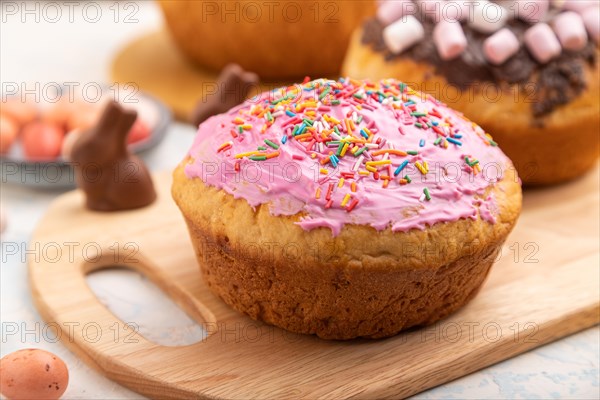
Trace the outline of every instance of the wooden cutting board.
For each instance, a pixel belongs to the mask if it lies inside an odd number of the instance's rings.
[[[78,355],[110,378],[138,392],[153,398],[190,398],[233,399],[262,398],[368,398],[405,397],[454,379],[595,324],[599,323],[599,175],[597,169],[580,180],[553,188],[529,190],[525,193],[523,214],[480,294],[461,311],[435,325],[382,340],[326,341],[310,336],[297,335],[253,321],[229,308],[211,293],[201,279],[184,223],[169,195],[170,175],[156,176],[159,200],[148,208],[131,212],[97,213],[84,210],[81,192],[72,192],[59,197],[51,206],[31,239],[44,256],[29,258],[30,281],[34,299],[43,318],[62,330],[62,342]],[[146,274],[187,312],[206,327],[210,334],[204,341],[189,346],[171,347],[154,344],[129,329],[99,302],[87,285],[84,276],[91,271],[116,264],[123,265]],[[102,256],[96,257],[97,249],[102,249]]]

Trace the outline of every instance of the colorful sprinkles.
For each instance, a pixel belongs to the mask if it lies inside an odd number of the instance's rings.
[[[360,81],[342,78],[337,81],[321,79],[311,81],[306,79],[303,84],[274,90],[269,98],[265,98],[249,107],[239,108],[237,115],[232,116],[229,127],[232,139],[220,145],[215,151],[235,160],[235,171],[239,171],[245,162],[263,162],[286,154],[284,146],[297,146],[304,155],[292,155],[293,160],[302,160],[308,157],[318,162],[319,185],[314,194],[314,200],[325,209],[338,208],[350,212],[360,206],[361,183],[367,180],[379,181],[383,189],[408,185],[420,174],[424,180],[430,172],[426,156],[432,146],[448,150],[462,146],[463,133],[455,127],[451,118],[444,118],[437,108],[423,109],[423,104],[440,105],[432,97],[413,90],[404,83],[393,80],[385,80],[378,82]],[[398,121],[398,136],[407,134],[402,126],[412,125],[419,128],[418,135],[429,132],[428,138],[416,138],[419,150],[408,148],[396,148],[379,135],[378,123],[364,115],[365,110],[374,110],[381,107],[387,107]],[[244,141],[245,136],[258,131],[262,135],[269,134],[254,151],[235,152],[236,143]],[[458,159],[464,162],[468,171],[474,174],[481,172],[478,160],[470,155],[461,155]],[[497,145],[484,131],[476,131],[478,136],[489,146]],[[436,200],[428,188],[424,188],[420,201],[431,201]],[[276,120],[281,121],[276,132],[270,132]],[[348,167],[340,168],[342,160],[352,160]],[[340,119],[336,107],[344,109],[344,117]],[[336,205],[332,195],[339,190],[340,194]],[[423,96],[431,102],[424,103]]]

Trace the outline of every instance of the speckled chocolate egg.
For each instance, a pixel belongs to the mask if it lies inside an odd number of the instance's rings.
[[[64,132],[59,126],[52,124],[37,121],[26,125],[22,130],[22,144],[25,158],[30,161],[51,161],[60,155]]]
[[[67,388],[69,377],[67,366],[60,358],[49,352],[39,349],[24,349],[9,354],[0,359],[0,391],[7,399],[50,400],[59,399]]]
[[[38,114],[38,109],[36,105],[31,102],[25,102],[18,98],[10,98],[0,104],[1,112],[11,117],[19,125],[23,125],[33,121],[37,118]]]
[[[63,128],[63,129],[67,129],[67,125],[70,118],[71,114],[77,111],[77,103],[70,101],[66,99],[62,99],[54,104],[46,108],[43,112],[41,116],[42,121],[54,124]]]
[[[130,130],[127,137],[127,143],[130,144],[139,142],[147,139],[150,135],[150,130],[147,124],[138,117],[133,125]]]
[[[0,154],[5,154],[9,152],[18,134],[18,125],[13,119],[6,115],[0,113]]]
[[[99,121],[102,110],[97,104],[93,104],[81,102],[80,103],[76,103],[73,112],[69,115],[66,126],[68,131],[79,129],[83,131],[91,128]]]

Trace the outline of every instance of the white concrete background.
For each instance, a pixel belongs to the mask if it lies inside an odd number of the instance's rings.
[[[0,28],[0,80],[3,84],[12,82],[43,85],[49,82],[108,82],[110,60],[117,50],[136,37],[156,29],[163,23],[157,5],[151,2],[127,3],[99,2],[87,11],[87,17],[95,18],[97,4],[102,14],[98,21],[93,23],[84,19],[84,2],[61,7],[62,16],[55,22],[57,15],[47,3],[32,2],[25,5],[33,14],[24,14],[22,2],[3,1]],[[7,256],[6,247],[14,244],[27,246],[33,230],[51,200],[60,193],[2,184],[0,192],[0,204],[8,216],[8,229],[2,236],[2,264],[0,270],[0,317],[2,324],[0,356],[25,347],[45,348],[55,353],[67,361],[72,379],[64,399],[136,399],[140,396],[110,381],[91,369],[43,331],[43,322],[32,304],[27,283],[27,273],[22,253]],[[444,398],[449,399],[505,398],[510,399],[563,398],[600,399],[599,377],[600,351],[598,326],[585,331],[415,396],[420,399]],[[103,302],[125,321],[134,321],[149,339],[164,343],[188,343],[201,338],[201,330],[184,314],[166,300],[163,294],[144,278],[130,272],[105,272],[89,279],[90,284]],[[146,159],[154,171],[172,168],[190,144],[194,131],[190,125],[173,124],[165,141]],[[137,22],[124,20],[130,12]],[[115,23],[115,6],[121,11]],[[16,325],[18,334],[9,334]],[[68,7],[74,11],[69,19]],[[16,5],[18,13],[12,14]]]

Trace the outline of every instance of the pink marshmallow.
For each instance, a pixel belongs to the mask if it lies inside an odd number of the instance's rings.
[[[548,24],[544,23],[538,23],[526,31],[524,35],[524,41],[529,51],[538,62],[545,63],[557,56],[561,53],[561,46],[556,36]]]
[[[407,15],[398,20],[386,27],[383,31],[383,38],[386,45],[391,52],[395,54],[398,54],[407,49],[424,38],[425,33],[422,25],[413,15]]]
[[[478,0],[473,3],[468,20],[468,24],[474,29],[482,33],[490,34],[499,30],[505,25],[509,17],[508,11],[503,7],[496,3],[493,3],[487,0]]]
[[[469,15],[469,0],[447,0],[442,7],[442,11],[441,18],[445,20],[452,20],[463,21],[467,19]]]
[[[552,23],[555,32],[563,48],[570,50],[579,50],[585,46],[587,42],[587,35],[583,20],[580,15],[572,11],[567,11],[556,16]]]
[[[499,65],[503,63],[512,56],[519,50],[520,46],[519,40],[510,29],[503,28],[486,39],[483,44],[484,55],[492,64]]]
[[[592,7],[585,10],[582,15],[582,18],[589,35],[596,43],[600,43],[600,7]]]
[[[564,0],[562,7],[562,9],[567,10],[573,11],[577,12],[581,14],[588,8],[600,5],[600,0]]]
[[[383,25],[387,26],[396,21],[405,15],[411,15],[416,13],[417,9],[415,4],[410,0],[396,0],[394,1],[390,1],[382,2],[379,7],[376,14],[378,19]]]
[[[548,10],[550,5],[548,0],[516,0],[513,4],[513,12],[515,13],[515,17],[527,22],[532,23],[536,23],[542,21],[546,14]]]
[[[456,21],[451,21],[441,20],[435,27],[433,33],[433,39],[440,57],[444,60],[449,60],[457,57],[467,48],[467,41],[460,23]]]

